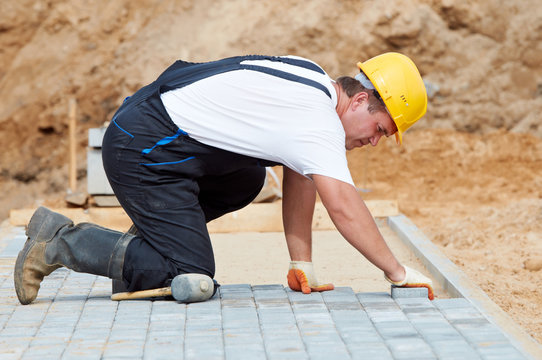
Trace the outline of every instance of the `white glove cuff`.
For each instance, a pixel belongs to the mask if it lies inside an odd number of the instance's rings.
[[[309,283],[309,284],[314,285],[318,284],[314,271],[313,263],[311,262],[299,261],[291,261],[290,264],[289,269],[295,269],[302,270],[305,274]]]
[[[428,278],[416,270],[410,268],[406,266],[404,266],[405,270],[405,277],[402,281],[396,282],[395,282],[391,280],[387,277],[385,276],[386,280],[387,280],[392,284],[398,286],[403,286],[407,284],[427,284],[431,286],[432,286],[432,281]]]

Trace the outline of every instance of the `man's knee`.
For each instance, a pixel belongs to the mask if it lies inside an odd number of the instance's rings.
[[[168,281],[175,277],[178,272],[171,262],[160,254],[143,239],[140,237],[135,237],[131,242],[127,248],[123,268],[123,280],[128,292],[163,287],[168,285]]]

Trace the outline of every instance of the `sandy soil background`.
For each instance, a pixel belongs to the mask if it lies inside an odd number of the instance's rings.
[[[81,190],[85,190],[87,129],[107,122],[124,97],[153,79],[175,59],[202,61],[246,53],[293,54],[308,57],[320,63],[332,77],[355,73],[355,63],[386,51],[400,51],[413,58],[428,85],[430,103],[427,115],[405,138],[405,146],[398,148],[389,139],[376,148],[355,150],[348,156],[354,177],[365,198],[398,199],[401,211],[411,218],[438,246],[538,341],[542,341],[542,239],[542,10],[536,0],[505,2],[497,0],[464,1],[406,0],[393,1],[267,0],[260,1],[164,0],[95,0],[22,0],[0,2],[0,170],[0,220],[7,216],[9,209],[62,201],[67,187],[67,112],[70,97],[78,102],[78,176]]]

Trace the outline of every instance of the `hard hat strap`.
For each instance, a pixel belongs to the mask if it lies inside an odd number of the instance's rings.
[[[365,74],[362,72],[361,72],[355,76],[355,79],[359,81],[364,87],[371,90],[375,90],[375,87]]]

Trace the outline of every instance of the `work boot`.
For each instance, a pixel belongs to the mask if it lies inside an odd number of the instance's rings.
[[[122,279],[122,274],[126,249],[133,236],[101,227],[95,224],[83,223],[74,226],[72,221],[63,215],[51,211],[43,207],[39,207],[30,220],[26,233],[27,240],[16,261],[14,275],[15,288],[19,301],[24,305],[31,303],[37,296],[42,279],[55,270],[63,266],[75,271],[104,276],[118,280]]]

